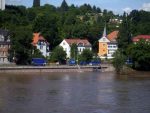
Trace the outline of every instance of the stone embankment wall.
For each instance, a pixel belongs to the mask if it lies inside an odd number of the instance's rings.
[[[51,72],[86,72],[97,71],[101,71],[103,72],[108,71],[112,71],[115,69],[111,66],[113,65],[103,64],[105,65],[97,66],[69,66],[65,65],[61,66],[63,65],[55,66],[17,66],[7,67],[9,66],[5,67],[0,67],[0,73],[32,73],[32,72],[36,73]]]

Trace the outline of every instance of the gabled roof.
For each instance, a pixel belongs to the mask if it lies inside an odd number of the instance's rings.
[[[141,39],[149,40],[150,42],[150,35],[138,35],[134,37],[133,37],[132,41],[135,42],[139,41]]]
[[[74,44],[73,43],[77,44],[77,45],[81,43],[85,46],[91,46],[90,42],[86,39],[78,39],[80,38],[75,39],[69,38],[71,39],[63,39],[70,45]]]
[[[35,45],[39,42],[37,41],[46,41],[48,43],[44,37],[39,33],[33,33],[33,40],[32,44]]]
[[[111,41],[109,40],[108,39],[108,38],[104,36],[98,40],[100,41],[98,42],[107,43]]]
[[[116,41],[116,40],[118,37],[119,31],[115,31],[111,32],[111,33],[107,35],[107,37],[112,43],[112,41]]]

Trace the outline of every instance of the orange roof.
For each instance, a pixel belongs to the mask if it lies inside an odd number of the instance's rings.
[[[85,46],[91,46],[90,42],[86,39],[82,39],[76,38],[78,39],[65,39],[66,42],[70,45],[74,44],[73,43],[77,44],[81,43]]]
[[[115,31],[111,32],[111,33],[107,35],[107,38],[111,41],[115,41],[118,37],[118,35],[119,31]]]
[[[34,33],[33,36],[33,40],[32,44],[35,45],[37,44],[39,40],[44,40],[45,41],[44,37],[39,34],[41,33]]]

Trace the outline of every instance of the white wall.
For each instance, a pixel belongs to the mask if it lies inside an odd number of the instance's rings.
[[[71,48],[68,43],[64,40],[60,43],[61,48],[62,46],[67,55],[67,58],[70,58],[70,54]]]
[[[39,49],[42,54],[42,55],[46,57],[47,56],[49,56],[49,52],[47,52],[47,48],[49,51],[49,47],[46,43],[46,42],[41,43],[43,44],[36,44],[37,49]]]

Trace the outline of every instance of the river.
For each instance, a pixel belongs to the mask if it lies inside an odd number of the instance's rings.
[[[0,113],[150,113],[150,79],[120,79],[116,77],[114,73],[108,72],[103,73],[101,72],[86,72],[82,73],[55,73],[31,74],[33,75],[25,74],[0,74]]]

